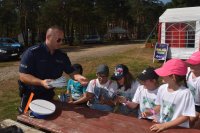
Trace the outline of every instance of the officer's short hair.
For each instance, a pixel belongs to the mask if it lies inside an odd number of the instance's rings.
[[[63,31],[64,32],[63,28],[57,25],[52,25],[54,26],[49,27],[47,31],[50,29],[55,30],[56,29],[60,31]]]

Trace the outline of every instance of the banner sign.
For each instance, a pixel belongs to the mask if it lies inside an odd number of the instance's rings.
[[[168,50],[168,44],[164,44],[156,43],[154,51],[154,57],[153,61],[154,63],[154,59],[161,60],[162,60],[166,61]]]

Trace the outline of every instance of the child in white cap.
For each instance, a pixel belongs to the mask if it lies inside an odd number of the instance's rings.
[[[191,91],[194,97],[195,103],[196,117],[192,117],[190,118],[191,122],[190,124],[192,124],[189,126],[193,127],[195,125],[195,121],[198,120],[200,111],[200,51],[193,53],[186,62],[189,68],[189,70],[187,74],[187,85],[188,87]]]
[[[155,71],[159,76],[163,78],[163,80],[166,84],[161,85],[158,90],[157,97],[155,103],[156,105],[153,110],[149,110],[142,113],[143,118],[154,114],[160,113],[160,117],[159,121],[160,123],[152,125],[150,128],[151,131],[154,131],[159,132],[164,130],[175,126],[179,126],[189,128],[189,117],[195,117],[195,110],[194,99],[189,89],[185,87],[186,83],[186,78],[187,68],[186,63],[179,59],[171,59],[166,62],[162,67],[155,70]]]

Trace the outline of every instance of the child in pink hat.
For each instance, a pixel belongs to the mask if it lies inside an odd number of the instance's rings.
[[[191,127],[194,127],[195,125],[195,121],[198,120],[200,111],[200,51],[193,53],[186,62],[189,68],[189,70],[187,74],[187,85],[190,90],[192,93],[194,97],[195,103],[196,117],[192,117],[190,118],[191,122]],[[195,126],[199,126],[198,124]]]
[[[189,117],[195,117],[195,107],[194,100],[192,94],[188,88],[186,88],[186,84],[185,80],[186,78],[187,68],[186,63],[179,59],[172,59],[168,61],[162,66],[162,67],[155,70],[155,71],[159,76],[163,78],[163,80],[166,84],[161,85],[158,90],[157,97],[155,102],[156,106],[154,108],[154,114],[159,113],[160,113],[160,117],[159,122],[158,124],[155,124],[150,127],[150,130],[153,131],[159,132],[164,130],[175,126],[179,126],[189,128]],[[153,114],[151,109],[142,113],[143,118]]]

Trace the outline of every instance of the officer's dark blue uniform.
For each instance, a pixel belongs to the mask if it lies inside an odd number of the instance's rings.
[[[22,57],[21,62],[19,68],[19,72],[21,73],[30,74],[38,78],[43,80],[46,79],[55,79],[60,77],[63,73],[64,72],[68,74],[72,73],[74,70],[72,66],[71,68],[71,63],[67,55],[60,50],[55,50],[54,54],[50,54],[50,52],[45,44],[41,44],[41,45],[32,46],[25,51]],[[22,83],[25,89],[25,91],[22,96],[21,106],[23,110],[24,109],[26,105],[28,99],[31,92],[34,92],[34,99],[38,99],[38,98],[47,100],[51,100],[55,94],[53,89],[45,89],[44,87],[40,86],[27,85]]]

